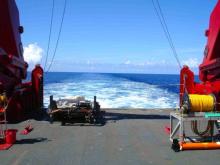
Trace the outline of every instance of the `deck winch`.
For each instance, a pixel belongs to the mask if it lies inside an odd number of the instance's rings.
[[[75,96],[71,98],[62,99],[56,100],[58,101],[53,100],[53,96],[50,96],[50,103],[49,108],[50,112],[49,112],[51,119],[51,121],[61,121],[61,125],[65,125],[67,123],[84,123],[97,124],[101,122],[102,120],[102,115],[103,111],[101,111],[100,106],[96,99],[96,96],[94,96],[94,100],[92,101],[86,100],[84,97],[80,96]]]

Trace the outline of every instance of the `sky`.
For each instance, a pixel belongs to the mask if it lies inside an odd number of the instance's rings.
[[[81,72],[133,73],[172,74],[178,74],[180,70],[174,57],[167,40],[166,39],[159,21],[155,13],[151,0],[67,0],[67,6],[59,46],[50,71]],[[160,4],[181,63],[189,65],[193,71],[198,72],[198,65],[202,62],[204,48],[206,43],[206,37],[203,35],[208,26],[210,14],[218,0],[186,0],[182,1],[178,0],[159,0]],[[19,9],[21,25],[24,26],[24,34],[22,34],[22,40],[24,48],[24,55],[25,59],[29,64],[30,71],[36,63],[40,63],[44,68],[47,49],[52,5],[52,0],[16,0]],[[45,71],[50,64],[58,34],[64,4],[64,0],[55,0],[55,7],[50,49]]]

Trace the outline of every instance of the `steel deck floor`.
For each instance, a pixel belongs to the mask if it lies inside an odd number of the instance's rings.
[[[108,109],[105,116],[106,120],[105,125],[101,125],[93,126],[80,124],[61,126],[58,122],[51,124],[46,121],[41,121],[31,120],[31,124],[34,126],[34,130],[27,136],[17,134],[17,143],[8,150],[4,151],[0,151],[0,165],[82,165],[133,165],[162,164],[166,165],[175,164],[181,165],[190,164],[197,164],[201,165],[210,164],[215,165],[219,164],[220,150],[186,151],[176,153],[170,148],[171,144],[169,140],[169,136],[164,132],[164,126],[169,124],[169,110],[118,110]],[[12,124],[7,127],[11,128],[16,128],[21,130],[25,127],[26,121],[18,124]]]

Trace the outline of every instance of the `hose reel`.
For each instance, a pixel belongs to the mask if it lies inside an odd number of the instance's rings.
[[[184,113],[197,112],[210,112],[215,111],[216,100],[214,95],[208,95],[190,94],[185,94],[183,98],[182,108],[181,106],[180,110]]]

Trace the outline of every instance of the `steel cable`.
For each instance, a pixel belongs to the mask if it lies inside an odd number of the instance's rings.
[[[167,39],[171,49],[176,60],[180,69],[182,68],[180,61],[178,57],[177,51],[176,50],[171,36],[167,25],[166,22],[166,21],[161,8],[160,5],[159,1],[157,0],[156,1],[158,8],[158,10],[154,1],[155,0],[152,0],[152,3],[156,14],[159,19],[161,25],[163,29],[165,36]]]
[[[53,24],[54,9],[55,4],[55,0],[53,0],[52,5],[51,18],[50,23],[49,36],[48,40],[47,51],[46,58],[44,66],[44,71],[46,68],[47,63],[49,52],[50,46],[51,36]]]
[[[61,23],[60,26],[58,36],[55,47],[51,62],[50,63],[48,68],[46,72],[46,73],[49,72],[54,60],[57,50],[59,43],[62,30],[64,19],[66,11],[67,1],[68,0],[65,0],[64,7],[62,15]]]

